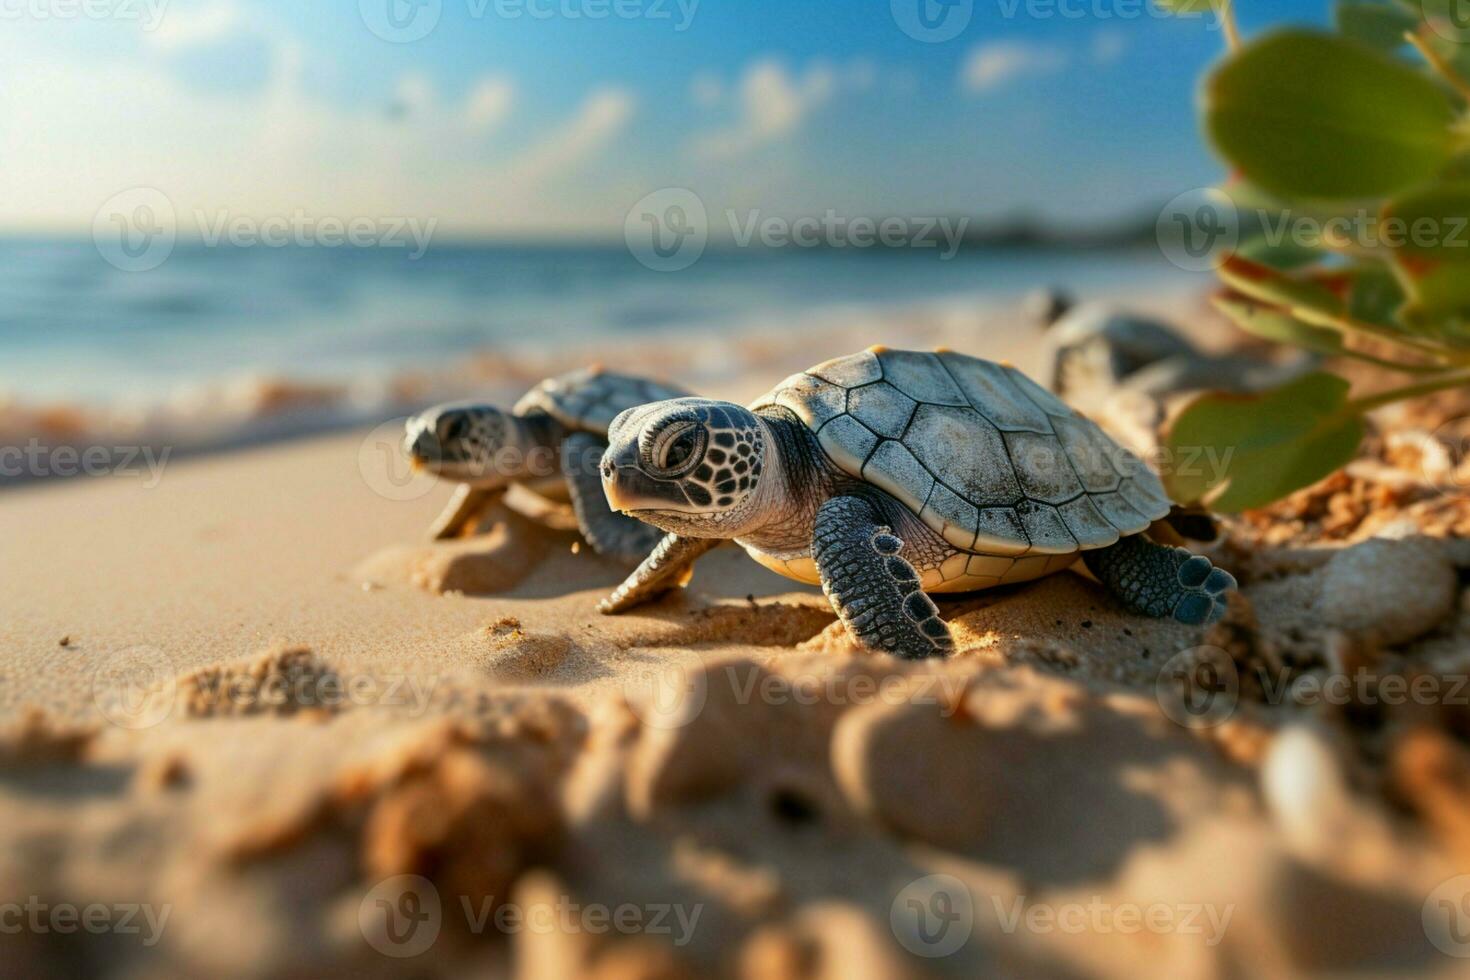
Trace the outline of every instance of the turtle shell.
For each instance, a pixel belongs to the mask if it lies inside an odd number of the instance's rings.
[[[523,416],[538,411],[546,413],[571,430],[587,432],[605,436],[614,418],[624,410],[652,402],[689,396],[691,392],[660,382],[604,370],[598,367],[588,367],[544,380],[527,392],[513,407],[514,414]]]
[[[824,363],[787,379],[751,407],[784,407],[808,425],[835,466],[892,494],[959,550],[985,555],[1063,555],[1108,546],[1123,536],[1141,532],[1170,511],[1171,504],[1156,474],[1090,422],[1014,368],[951,352],[913,352],[877,348]]]

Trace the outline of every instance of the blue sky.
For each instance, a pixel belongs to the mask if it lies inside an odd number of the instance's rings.
[[[0,217],[5,228],[84,230],[108,197],[135,186],[158,188],[183,213],[433,216],[446,229],[475,235],[616,235],[631,204],[662,186],[691,187],[713,209],[758,209],[769,214],[1038,214],[1071,225],[1126,215],[1218,178],[1219,169],[1200,142],[1193,106],[1199,74],[1222,51],[1221,35],[1207,21],[1154,16],[1137,0],[977,0],[953,38],[923,42],[904,32],[901,0],[93,0],[106,17],[44,16],[59,0],[0,0],[0,168],[7,191]],[[1328,0],[1238,0],[1246,34],[1284,22],[1326,23]],[[390,2],[399,15],[400,32],[385,19]]]

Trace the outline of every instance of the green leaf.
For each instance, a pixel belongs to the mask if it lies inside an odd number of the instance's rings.
[[[1274,194],[1311,199],[1351,199],[1392,194],[1429,179],[1450,159],[1456,143],[1450,128],[1456,117],[1449,97],[1431,79],[1355,41],[1304,31],[1286,31],[1254,42],[1219,67],[1207,82],[1204,108],[1206,128],[1219,151],[1251,181]]]
[[[1460,330],[1447,331],[1441,328],[1446,321],[1463,321],[1470,317],[1470,270],[1459,264],[1444,264],[1436,267],[1414,278],[1410,287],[1411,303],[1404,313],[1405,319],[1417,328],[1433,335],[1447,337]]]
[[[1253,234],[1247,237],[1243,236],[1237,245],[1234,254],[1250,261],[1281,271],[1288,271],[1312,264],[1322,258],[1323,251],[1297,242],[1286,240],[1276,244],[1266,234]]]
[[[1384,207],[1382,229],[1386,245],[1414,256],[1443,262],[1470,263],[1470,180],[1433,186],[1406,194],[1391,201]],[[1460,273],[1470,278],[1470,270],[1461,268]]]
[[[1336,9],[1336,23],[1341,34],[1382,51],[1396,51],[1406,43],[1404,33],[1418,29],[1419,18],[1413,13],[1401,7],[1361,0],[1340,0]]]
[[[1328,288],[1314,281],[1293,278],[1270,268],[1233,256],[1218,269],[1220,279],[1236,291],[1266,303],[1305,313],[1315,314],[1316,318],[1333,320],[1340,319],[1346,312],[1344,302]]]
[[[1408,299],[1398,280],[1389,269],[1380,264],[1366,264],[1351,270],[1352,280],[1348,316],[1352,320],[1392,329],[1398,326],[1398,313]]]
[[[1212,298],[1212,304],[1240,327],[1253,335],[1277,342],[1291,344],[1323,355],[1336,356],[1345,352],[1342,335],[1332,330],[1311,326],[1296,319],[1287,311],[1232,294]]]
[[[1174,421],[1163,443],[1174,465],[1164,474],[1171,497],[1185,503],[1202,501],[1220,512],[1234,512],[1263,506],[1327,476],[1353,458],[1364,434],[1363,421],[1347,407],[1348,382],[1331,374],[1313,373],[1273,391],[1251,397],[1211,393],[1194,400]]]

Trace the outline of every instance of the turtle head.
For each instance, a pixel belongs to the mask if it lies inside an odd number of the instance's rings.
[[[668,531],[693,537],[735,537],[759,521],[757,493],[763,470],[769,471],[771,461],[764,457],[770,442],[765,424],[753,412],[734,404],[697,398],[682,398],[645,405],[623,412],[613,421],[601,469],[604,491],[611,507]]]
[[[501,486],[520,476],[521,460],[512,466],[508,450],[521,449],[521,420],[492,406],[472,403],[454,403],[435,407],[407,420],[404,445],[405,451],[414,465],[444,478],[488,488]]]

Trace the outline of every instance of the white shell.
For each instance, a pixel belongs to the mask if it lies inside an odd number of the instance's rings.
[[[1167,515],[1171,505],[1157,475],[1091,423],[1014,368],[951,352],[873,350],[827,362],[790,378],[752,405],[786,407],[817,434],[819,444],[837,467],[890,493],[957,548],[983,556],[1063,556],[1110,545]],[[1001,574],[1001,563],[983,565],[982,575]]]
[[[544,380],[527,392],[514,406],[513,413],[522,416],[538,410],[546,413],[568,428],[605,436],[614,418],[624,410],[653,402],[689,396],[691,392],[663,383],[594,368],[581,369]]]

